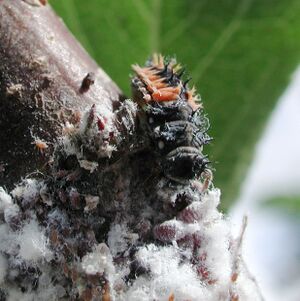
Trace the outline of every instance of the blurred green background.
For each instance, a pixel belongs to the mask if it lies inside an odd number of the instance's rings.
[[[155,51],[167,55],[175,55],[178,61],[186,66],[201,96],[211,123],[210,134],[215,140],[206,148],[215,169],[215,185],[222,190],[222,208],[226,210],[236,198],[252,157],[254,148],[269,115],[281,94],[288,84],[292,73],[297,67],[300,57],[300,1],[284,0],[214,0],[152,0],[50,0],[51,4],[74,34],[99,64],[122,89],[130,97],[129,73],[131,64],[144,62],[149,55]]]

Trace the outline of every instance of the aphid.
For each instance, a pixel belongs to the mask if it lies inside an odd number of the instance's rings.
[[[90,111],[89,111],[87,119],[86,130],[90,128],[94,120],[95,115],[96,111],[96,106],[94,103],[91,107]]]
[[[163,242],[170,242],[176,239],[177,230],[175,226],[176,225],[169,225],[161,224],[156,226],[155,225],[153,232],[155,238]]]
[[[104,122],[101,118],[97,117],[97,123],[98,129],[99,131],[103,131],[105,127],[105,120]]]
[[[64,126],[62,130],[62,134],[65,135],[70,135],[75,132],[75,128],[73,124],[72,124],[67,121]]]
[[[203,192],[207,190],[212,182],[213,178],[213,174],[211,170],[207,169],[205,169],[202,175],[204,178],[202,189],[201,191]]]
[[[104,301],[111,301],[110,290],[109,284],[110,283],[106,282],[103,288],[103,292],[102,299]]]
[[[210,162],[202,153],[203,145],[207,144],[211,139],[206,133],[209,126],[207,119],[203,114],[202,107],[199,102],[200,98],[196,94],[195,88],[189,88],[188,83],[190,79],[182,82],[181,78],[185,70],[178,65],[174,59],[167,61],[160,55],[155,54],[152,59],[148,60],[145,67],[141,67],[137,65],[131,66],[137,75],[132,79],[133,99],[139,106],[142,112],[140,115],[140,124],[148,134],[157,152],[162,170],[165,176],[174,181],[181,183],[185,183],[190,180],[195,178],[199,178],[204,171],[208,169],[207,166]]]
[[[235,293],[231,293],[230,296],[230,301],[239,301],[239,296]]]
[[[177,219],[186,223],[193,223],[199,221],[200,221],[203,216],[203,214],[200,202],[194,202],[185,208],[178,214]]]
[[[75,110],[74,113],[73,111],[70,119],[69,122],[72,124],[77,124],[81,121],[82,115],[82,114],[79,110]]]
[[[185,235],[184,230],[183,232],[182,224],[180,221],[174,220],[169,220],[155,226],[153,230],[154,237],[162,242],[167,242],[176,241],[182,239]]]
[[[40,139],[37,138],[31,143],[34,144],[37,150],[42,154],[44,153],[44,152],[48,147],[47,143],[44,141]]]
[[[79,90],[80,93],[84,93],[88,91],[90,88],[90,86],[94,84],[95,80],[95,74],[92,72],[91,72],[87,74],[82,81],[81,86]]]
[[[173,293],[169,296],[168,301],[174,301],[175,299],[174,293]]]

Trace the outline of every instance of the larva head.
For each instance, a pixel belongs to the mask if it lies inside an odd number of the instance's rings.
[[[184,71],[175,59],[167,60],[161,55],[154,54],[151,60],[150,58],[144,67],[137,65],[133,65],[132,67],[136,75],[132,80],[133,99],[143,108],[149,103],[159,103],[167,106],[175,102],[186,102],[194,111],[201,107],[199,103],[200,100],[194,88],[190,89],[187,83],[182,81],[181,77]]]

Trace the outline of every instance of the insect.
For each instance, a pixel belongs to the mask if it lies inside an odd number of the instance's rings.
[[[84,93],[88,91],[90,88],[90,86],[94,84],[95,80],[95,74],[92,72],[91,72],[87,74],[82,81],[81,86],[79,90],[80,93]]]
[[[207,165],[210,163],[207,157],[202,154],[203,145],[207,144],[211,139],[206,133],[209,126],[208,120],[204,115],[200,99],[196,92],[195,87],[190,89],[188,83],[189,79],[185,81],[181,79],[184,73],[184,69],[178,64],[175,59],[166,59],[161,55],[155,54],[152,58],[147,61],[144,67],[137,65],[132,65],[135,75],[132,79],[133,100],[138,104],[141,109],[140,120],[141,125],[147,132],[160,158],[160,164],[166,177],[177,182],[184,183],[192,179],[199,177],[204,171],[208,169]]]
[[[47,143],[44,141],[40,139],[37,138],[31,143],[34,144],[37,150],[42,154],[44,153],[44,152],[48,147]]]

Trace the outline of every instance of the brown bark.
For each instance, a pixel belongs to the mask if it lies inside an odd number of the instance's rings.
[[[5,186],[9,189],[22,177],[37,170],[44,171],[52,154],[54,142],[60,137],[65,122],[77,123],[80,112],[95,103],[112,110],[113,104],[118,102],[121,92],[112,80],[96,64],[74,38],[48,5],[44,6],[42,1],[0,0],[0,185]],[[41,5],[33,5],[28,3],[36,3]]]

